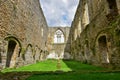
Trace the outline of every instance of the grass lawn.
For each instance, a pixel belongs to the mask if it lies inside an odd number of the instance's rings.
[[[74,72],[70,72],[72,73],[68,73],[56,74],[35,74],[31,76],[27,79],[25,80],[120,80],[120,73],[98,73],[100,72],[92,73],[84,73]]]
[[[60,60],[60,69],[57,68],[57,65],[58,61],[56,60],[48,60],[40,62],[39,62],[35,64],[30,65],[21,67],[16,69],[5,69],[1,72],[10,72],[14,71],[16,72],[20,72],[25,73],[22,71],[27,71],[32,73],[32,75],[25,80],[119,80],[120,78],[120,72],[114,72],[110,71],[108,72],[104,72],[105,70],[107,71],[108,69],[103,68],[90,65],[79,63],[81,62],[75,61],[66,61]],[[59,69],[60,71],[60,72],[58,71]],[[61,71],[62,69],[62,73]]]
[[[54,71],[58,70],[57,63],[59,62],[56,60],[45,60],[47,61],[38,62],[37,64],[33,64],[31,65],[25,66],[15,69],[5,69],[1,71],[3,72],[19,71],[17,72],[25,71],[31,71],[29,72],[34,71]],[[66,61],[60,60],[60,69],[58,69],[66,72],[69,71],[77,71],[75,70],[80,71],[78,70],[83,71],[87,71],[100,70],[104,70],[104,68],[92,66],[92,65],[83,64],[77,61]]]

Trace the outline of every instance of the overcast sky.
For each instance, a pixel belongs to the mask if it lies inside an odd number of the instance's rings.
[[[45,16],[48,24],[48,26],[70,26],[75,14],[76,10],[79,0],[40,0],[41,6],[43,10]]]

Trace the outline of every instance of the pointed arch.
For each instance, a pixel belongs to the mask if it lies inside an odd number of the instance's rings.
[[[19,52],[18,57],[19,57],[22,50],[22,45],[20,40],[13,36],[9,36],[4,39],[4,40],[8,41],[12,40],[16,42],[17,44],[18,42],[18,44],[20,48],[19,47]]]
[[[64,43],[65,41],[65,37],[64,32],[60,29],[58,28],[54,33],[54,43]]]
[[[26,48],[26,50],[24,56],[25,60],[25,64],[29,64],[33,63],[34,59],[33,58],[33,48],[31,44],[28,44]]]
[[[109,63],[109,59],[108,52],[109,54],[108,50],[107,41],[107,36],[105,35],[103,35],[99,37],[98,40],[99,50],[101,58],[101,62],[104,63]]]
[[[40,60],[39,57],[40,59],[40,49],[36,44],[35,48],[34,57],[34,59],[36,62]]]
[[[19,57],[21,52],[22,46],[20,42],[16,37],[12,36],[9,36],[4,39],[4,40],[8,41],[8,46],[7,53],[6,66],[7,67],[11,67],[11,68],[15,66],[16,66],[16,61],[17,57]]]

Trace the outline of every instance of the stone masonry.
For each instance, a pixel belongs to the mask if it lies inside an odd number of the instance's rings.
[[[68,40],[70,27],[49,27],[48,39],[47,44],[48,49],[49,53],[50,54],[46,57],[49,59],[49,58],[54,59],[69,59],[70,53],[69,55],[65,49],[66,45],[69,45],[71,43],[67,43],[70,41]]]
[[[96,65],[113,68],[120,68],[120,0],[80,0],[79,3],[76,13],[76,14],[72,23],[69,36],[70,46],[71,49],[68,52],[73,56],[70,58],[77,60],[82,61],[80,62]]]
[[[39,0],[0,0],[0,68],[2,68],[11,67],[9,68],[17,67],[21,66],[26,65],[37,62],[38,61],[43,60],[45,59],[48,52],[47,53],[46,46],[47,37],[48,27],[44,16],[40,5]]]

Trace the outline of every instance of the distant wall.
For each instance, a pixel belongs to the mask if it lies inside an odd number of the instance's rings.
[[[68,39],[70,27],[49,27],[48,41],[48,51],[50,52],[48,56],[48,58],[53,58],[57,59],[60,58],[64,59],[65,57],[65,52],[66,54],[65,48],[67,44],[70,44],[66,42],[69,41]],[[64,42],[62,43],[57,42],[59,43],[55,43],[54,39],[55,41],[55,34],[57,34],[56,31],[57,31],[60,30],[64,36]]]

